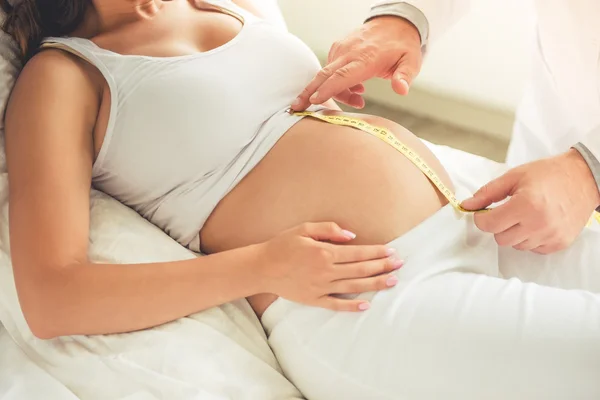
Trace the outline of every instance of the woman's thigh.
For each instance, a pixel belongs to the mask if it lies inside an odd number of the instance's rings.
[[[499,248],[499,268],[502,276],[508,278],[514,277],[526,282],[532,282],[543,285],[567,289],[581,289],[600,294],[600,230],[593,227],[584,230],[571,247],[563,251],[548,255],[541,255],[530,252],[523,252],[508,248]]]
[[[415,252],[408,260],[404,270],[397,271],[401,282],[393,289],[368,295],[372,306],[365,314],[339,313],[291,304],[279,300],[281,318],[270,331],[269,341],[287,375],[310,400],[349,399],[409,399],[413,400],[446,399],[500,399],[504,400],[595,399],[600,397],[600,297],[590,291],[562,289],[493,276],[496,249],[485,239],[474,241],[469,232],[450,229],[458,235],[444,247],[429,226],[427,230],[434,240]],[[554,269],[587,266],[583,261],[595,252],[587,247],[596,235],[586,234],[571,251],[531,265]],[[567,286],[586,283],[588,279],[582,276],[594,269],[590,267],[578,269],[583,275]],[[526,268],[532,262],[520,254],[514,261],[519,268]],[[457,228],[447,220],[444,227]],[[406,244],[398,252],[409,248]]]
[[[478,399],[544,400],[551,399],[598,399],[600,393],[600,297],[587,292],[546,287],[513,279],[508,280],[469,273],[450,272],[428,278],[411,285],[401,286],[374,296],[371,310],[361,315],[336,313],[318,310],[296,309],[274,329],[269,340],[285,372],[310,400],[351,399]]]

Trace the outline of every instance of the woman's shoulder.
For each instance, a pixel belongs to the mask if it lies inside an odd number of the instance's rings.
[[[55,106],[70,113],[83,114],[87,115],[92,112],[91,118],[98,113],[102,101],[103,87],[93,71],[74,56],[57,49],[47,49],[39,52],[29,59],[20,74],[11,93],[6,113],[6,119],[22,125],[24,116],[33,115],[40,121],[57,121],[48,115]],[[68,125],[70,121],[61,121]]]
[[[60,49],[54,48],[41,48],[36,54],[27,61],[22,71],[17,80],[17,88],[21,81],[26,81],[34,85],[39,89],[48,88],[60,91],[60,88],[79,87],[82,94],[91,91],[95,92],[102,88],[101,82],[98,78],[99,74],[95,68],[85,61],[75,55]],[[28,87],[32,85],[24,85]]]
[[[74,78],[81,74],[86,74],[86,69],[83,60],[73,54],[57,48],[41,48],[38,52],[27,61],[23,69],[22,75],[31,70],[30,74],[41,75],[40,78],[52,79],[61,78],[69,79],[72,73]]]

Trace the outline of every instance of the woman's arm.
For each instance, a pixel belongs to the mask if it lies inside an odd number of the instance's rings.
[[[89,197],[94,148],[92,135],[101,101],[104,82],[93,68],[84,62],[58,50],[47,50],[37,55],[27,64],[16,85],[7,111],[6,140],[9,174],[11,251],[16,286],[22,310],[33,333],[41,338],[81,334],[107,334],[133,331],[151,327],[237,299],[260,293],[273,293],[302,303],[339,310],[356,311],[364,309],[363,301],[332,298],[329,293],[356,293],[385,289],[387,273],[399,267],[383,246],[336,246],[325,242],[347,242],[353,238],[333,223],[308,224],[284,233],[265,243],[186,261],[131,265],[96,265],[88,261],[89,221]]]
[[[135,265],[93,265],[88,261],[89,219],[89,199],[93,153],[92,133],[100,103],[101,93],[90,77],[90,66],[70,56],[54,50],[48,50],[39,54],[27,64],[15,87],[7,113],[7,151],[9,171],[11,252],[17,289],[24,314],[34,334],[43,338],[75,334],[94,334],[132,331],[157,325],[223,303],[257,293],[252,271],[253,248],[247,248],[208,257],[179,262]]]

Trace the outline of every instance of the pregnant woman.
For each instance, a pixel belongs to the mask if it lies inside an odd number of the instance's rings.
[[[311,400],[352,399],[492,399],[592,399],[600,395],[600,295],[596,234],[586,230],[571,250],[549,257],[503,250],[500,254],[492,238],[477,231],[469,215],[458,215],[416,166],[387,144],[361,131],[287,113],[288,106],[320,68],[315,56],[296,37],[265,21],[246,1],[138,0],[65,0],[51,4],[40,0],[16,0],[12,6],[0,0],[8,16],[5,28],[21,45],[26,63],[12,94],[6,117],[10,196],[11,253],[21,307],[33,333],[41,338],[126,332],[152,327],[245,296],[265,326],[270,343],[288,376]],[[92,265],[88,259],[89,199],[90,184],[127,204],[189,249],[209,255],[189,261],[132,265]],[[363,115],[362,120],[388,129],[427,160],[449,188],[455,189],[443,166],[413,134],[385,119]],[[501,276],[500,266],[513,271],[532,270],[540,286]],[[361,104],[361,86],[343,94],[350,103]],[[340,114],[334,103],[310,109],[325,114]]]

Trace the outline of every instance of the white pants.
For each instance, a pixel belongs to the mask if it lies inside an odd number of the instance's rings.
[[[372,303],[371,309],[363,313],[341,313],[299,305],[282,299],[276,301],[265,313],[263,321],[270,343],[286,374],[310,400],[373,400],[377,399],[444,400],[559,400],[600,399],[600,295],[600,253],[600,232],[586,230],[570,250],[549,256],[543,256],[506,249],[499,250],[492,237],[477,230],[470,216],[460,216],[448,206],[402,237],[390,243],[407,262],[397,273],[400,282],[394,289],[359,295]]]

